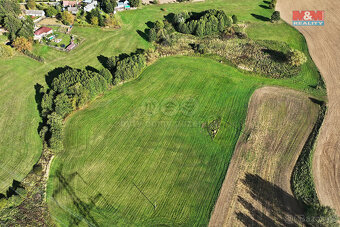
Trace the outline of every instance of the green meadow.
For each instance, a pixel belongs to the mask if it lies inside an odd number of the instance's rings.
[[[320,97],[326,95],[324,90],[314,89],[320,80],[317,69],[311,59],[304,65],[300,74],[290,79],[274,80],[244,72],[232,67],[207,58],[189,57],[172,57],[161,59],[147,68],[139,78],[110,90],[82,110],[75,113],[67,119],[65,133],[65,151],[56,155],[52,167],[48,188],[48,200],[52,218],[60,225],[98,223],[102,226],[109,226],[113,223],[120,224],[152,225],[159,224],[172,225],[207,224],[236,142],[240,134],[246,114],[248,101],[253,91],[258,87],[266,85],[275,85],[289,87]],[[61,52],[45,46],[34,46],[34,53],[45,57],[45,63],[40,63],[24,56],[17,55],[11,59],[0,59],[0,132],[2,136],[0,140],[0,193],[4,193],[13,180],[21,180],[30,170],[41,154],[42,146],[37,131],[40,119],[35,98],[35,87],[37,83],[45,85],[45,75],[54,68],[67,65],[80,68],[91,66],[97,68],[101,67],[98,56],[110,56],[121,53],[128,53],[140,48],[147,48],[152,46],[139,35],[137,31],[144,31],[147,22],[161,19],[170,12],[191,11],[200,11],[211,8],[222,9],[229,15],[236,14],[241,22],[247,22],[246,30],[250,38],[275,40],[287,42],[291,47],[301,50],[308,54],[307,46],[302,35],[293,28],[282,22],[275,24],[257,19],[252,14],[269,17],[273,11],[259,7],[266,3],[256,0],[208,0],[201,3],[188,3],[144,6],[139,9],[119,13],[123,23],[121,28],[116,30],[106,30],[90,27],[74,27],[73,33],[84,39],[83,43],[70,53]],[[210,137],[203,125],[218,119],[222,122],[214,140]]]

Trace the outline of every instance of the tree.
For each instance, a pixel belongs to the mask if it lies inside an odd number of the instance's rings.
[[[236,15],[234,15],[233,14],[232,19],[233,24],[237,24],[238,23],[238,19]]]
[[[36,7],[36,5],[35,0],[27,0],[27,8],[30,9],[35,9]]]
[[[73,24],[74,20],[74,19],[73,15],[69,12],[67,11],[65,11],[60,14],[61,20],[63,24],[68,25]]]
[[[114,13],[114,9],[117,5],[117,4],[116,0],[102,0],[101,3],[101,7],[105,13]]]
[[[63,150],[63,118],[54,112],[52,114],[48,115],[47,119],[48,119],[47,123],[49,126],[50,131],[51,135],[49,142],[51,149],[57,152]]]
[[[13,50],[10,46],[0,43],[0,57],[6,58],[7,57],[12,57],[14,54]]]
[[[280,12],[279,11],[275,11],[275,13],[274,11],[271,17],[271,22],[276,22],[280,20]]]
[[[198,23],[196,28],[195,35],[196,35],[200,37],[202,37],[205,33],[205,23],[201,21],[199,22]]]
[[[108,69],[104,68],[100,70],[99,74],[103,76],[103,77],[107,82],[108,84],[112,84],[112,82],[113,78],[111,73]]]
[[[21,12],[19,4],[14,0],[1,0],[0,3],[0,24],[3,25],[4,25],[4,18],[11,15],[12,16],[18,16]]]
[[[130,0],[130,3],[131,7],[139,7],[141,3],[141,0]]]
[[[19,30],[22,26],[22,21],[15,16],[13,15],[8,15],[8,16],[4,18],[4,26],[9,33],[10,34],[9,37],[10,40],[14,40],[15,39],[17,35],[16,35]]]
[[[58,14],[58,10],[55,8],[51,6],[52,7],[48,7],[45,11],[47,17],[53,17],[57,15]]]
[[[32,44],[29,40],[24,37],[17,37],[14,41],[12,45],[19,51],[21,52],[26,51],[28,51],[32,49]]]
[[[34,35],[34,24],[33,20],[29,17],[26,17],[26,19],[22,21],[22,26],[18,32],[17,31],[17,36],[24,37],[28,39],[31,39]]]
[[[70,100],[66,94],[64,93],[60,93],[62,94],[57,95],[55,99],[55,112],[59,115],[64,118],[67,115],[73,110]]]
[[[155,28],[152,28],[148,30],[147,33],[148,41],[151,42],[156,41],[157,37],[157,33]]]
[[[327,227],[334,226],[338,226],[338,223],[337,223],[339,219],[337,215],[336,214],[335,210],[327,206],[315,205],[309,206],[306,212],[306,222],[312,226],[323,226]]]
[[[98,24],[98,17],[92,17],[91,20],[91,24],[97,26]]]
[[[295,49],[294,49],[290,51],[289,51],[287,55],[288,62],[292,65],[295,66],[300,66],[306,62],[307,60],[306,56],[302,52]]]

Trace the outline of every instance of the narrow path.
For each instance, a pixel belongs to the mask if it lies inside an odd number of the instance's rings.
[[[318,196],[322,204],[330,206],[336,209],[338,215],[340,215],[340,5],[339,1],[333,0],[279,0],[277,6],[277,10],[281,12],[281,17],[286,21],[291,24],[293,10],[325,10],[325,26],[320,27],[316,26],[306,26],[296,27],[306,38],[309,50],[312,57],[323,77],[327,87],[328,100],[329,100],[327,113],[325,117],[323,126],[321,127],[316,146],[313,162],[313,174]]]

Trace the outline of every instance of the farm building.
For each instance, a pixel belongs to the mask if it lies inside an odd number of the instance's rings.
[[[38,29],[34,32],[34,40],[39,40],[48,35],[52,33],[54,31],[51,28],[47,27],[42,27]]]
[[[25,15],[37,17],[40,17],[45,16],[45,12],[42,10],[25,10]]]
[[[78,8],[76,7],[69,7],[67,8],[68,12],[69,12],[75,15],[76,14],[78,13]]]
[[[93,1],[93,2],[85,6],[84,9],[85,12],[89,12],[96,8],[96,7],[98,4],[98,2],[97,1]]]

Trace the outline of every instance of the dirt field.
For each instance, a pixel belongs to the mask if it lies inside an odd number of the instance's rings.
[[[318,67],[326,83],[329,103],[328,106],[328,111],[325,118],[323,126],[321,127],[313,160],[313,174],[318,196],[322,204],[331,206],[336,209],[338,215],[340,215],[340,41],[340,5],[338,1],[330,0],[302,0],[298,1],[292,0],[279,0],[277,6],[277,10],[279,10],[283,19],[290,23],[292,19],[292,10],[325,10],[325,26],[321,27],[297,27],[298,30],[301,31],[306,38],[311,55],[314,61]]]
[[[285,226],[301,224],[296,217],[302,213],[300,206],[291,193],[290,180],[293,168],[305,142],[313,127],[318,114],[319,106],[311,101],[304,94],[287,89],[272,87],[264,87],[255,91],[249,103],[245,129],[238,142],[218,199],[208,226],[238,226],[242,225],[249,226]]]

